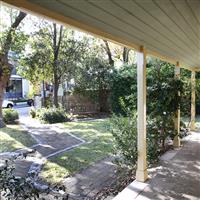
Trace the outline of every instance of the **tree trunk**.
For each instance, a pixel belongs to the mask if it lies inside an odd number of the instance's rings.
[[[46,97],[45,84],[44,80],[43,79],[42,83],[43,97],[42,105],[43,104],[42,106],[45,108],[46,106]]]
[[[58,100],[58,96],[59,82],[57,77],[57,73],[55,67],[54,69],[54,105],[57,109],[59,107]]]
[[[59,52],[62,39],[63,35],[63,26],[60,26],[59,34],[59,38],[57,38],[57,27],[55,23],[53,23],[53,43],[54,57],[54,61],[53,65],[54,69],[53,68],[54,78],[54,106],[58,108],[59,107],[58,102],[58,91],[61,77],[58,74],[58,64]]]
[[[2,52],[0,55],[0,127],[4,127],[5,125],[2,114],[2,105],[4,97],[4,92],[11,75],[12,70],[12,66],[9,64],[8,59],[8,54],[13,42],[13,36],[16,29],[24,18],[25,18],[26,14],[27,13],[22,12],[21,11],[17,17],[16,17],[7,34],[2,46]]]
[[[0,54],[0,67],[1,65],[0,71],[1,69],[0,74],[0,128],[5,126],[5,124],[3,120],[2,111],[2,106],[4,98],[4,95],[5,89],[9,80],[11,74],[12,68],[12,67],[8,62],[7,55],[3,54]]]
[[[109,64],[112,66],[114,66],[114,60],[112,59],[112,55],[108,42],[105,40],[103,40],[105,44],[105,49],[108,56]]]
[[[0,82],[0,128],[5,127],[5,124],[3,120],[2,110],[2,106],[4,97],[4,90],[2,84],[2,82]]]
[[[123,49],[123,63],[128,63],[129,59],[129,55],[130,49],[129,49],[125,47]]]
[[[55,82],[54,87],[54,105],[57,109],[59,107],[58,100],[58,92],[59,84],[58,86]]]

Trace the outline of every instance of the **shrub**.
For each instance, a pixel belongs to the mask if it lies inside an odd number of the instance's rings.
[[[19,119],[19,115],[17,111],[13,109],[3,109],[3,118],[5,123],[8,124],[15,124],[17,119]]]
[[[137,84],[137,79],[136,66],[132,65],[124,65],[118,70],[114,70],[111,77],[110,92],[111,90],[110,98],[110,102],[112,109],[113,112],[117,114],[127,115],[123,108],[122,103],[123,102],[129,107],[132,109],[135,109],[136,107]]]
[[[35,187],[33,182],[30,178],[26,178],[18,177],[14,175],[14,163],[9,163],[11,162],[7,160],[6,159],[5,164],[0,170],[0,184],[1,194],[4,198],[8,200],[15,199],[25,199],[23,200],[34,198],[32,199],[37,199],[38,196],[39,198],[39,190]]]
[[[18,155],[16,155],[6,160],[5,159],[5,163],[2,162],[0,169],[0,200],[2,196],[4,200],[42,200],[49,199],[47,195],[49,194],[53,195],[54,199],[68,199],[68,194],[66,194],[62,195],[62,194],[58,192],[62,190],[65,188],[61,189],[62,188],[57,185],[53,186],[40,184],[34,179],[34,174],[30,173],[28,173],[25,177],[17,176],[15,174],[15,161],[20,159],[24,159],[25,158]],[[46,196],[48,198],[43,198]],[[62,197],[63,195],[63,198],[59,198]]]
[[[116,160],[119,166],[123,166],[124,165],[128,167],[130,169],[134,169],[136,165],[138,152],[137,151],[137,128],[136,121],[137,123],[136,114],[128,114],[128,117],[118,116],[114,115],[111,119],[111,131],[114,138],[114,152],[116,155]],[[148,120],[147,124],[147,159],[149,164],[155,163],[158,159],[161,152],[160,140],[160,136],[157,129],[155,128],[157,127],[154,121],[152,121]]]
[[[32,108],[29,113],[29,115],[33,118],[37,117],[36,116],[36,110],[33,108]]]
[[[36,117],[38,117],[40,121],[44,122],[45,123],[50,123],[48,124],[63,122],[69,121],[69,120],[64,110],[60,108],[47,108],[49,109],[42,108],[44,109],[39,109],[36,114]]]
[[[119,165],[122,166],[124,165],[130,168],[134,168],[136,164],[137,158],[137,137],[136,120],[136,116],[131,117],[133,118],[113,115],[111,119],[111,131],[115,141],[114,146],[114,152],[116,155],[116,160]]]

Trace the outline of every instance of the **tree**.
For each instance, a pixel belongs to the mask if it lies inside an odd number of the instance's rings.
[[[111,66],[115,66],[113,65],[115,64],[114,57],[122,60],[123,64],[132,64],[128,62],[132,59],[130,59],[129,56],[131,49],[127,48],[128,47],[123,47],[116,45],[113,46],[113,44],[111,45],[107,40],[103,40],[104,44],[103,48],[104,48],[106,52],[108,57],[108,61]]]
[[[102,41],[98,39],[90,38],[88,44],[88,48],[84,56],[84,60],[82,60],[81,65],[77,68],[76,73],[74,77],[76,86],[75,90],[80,93],[86,96],[88,96],[99,104],[100,112],[107,112],[109,108],[108,107],[108,96],[110,87],[109,84],[110,75],[114,67],[114,60],[112,59],[111,52],[111,51],[106,40],[103,44],[102,46]],[[108,53],[111,57],[106,58],[107,54],[107,50],[111,53]],[[103,45],[106,43],[107,47]]]
[[[114,60],[113,60],[111,51],[110,47],[108,43],[108,41],[104,40],[103,39],[105,46],[104,48],[107,54],[109,63],[111,66],[114,66]]]
[[[87,56],[82,65],[78,70],[75,78],[76,86],[76,90],[87,95],[91,96],[98,101],[100,107],[100,111],[103,112],[108,111],[108,97],[111,91],[111,97],[113,92],[113,85],[111,80],[116,72],[117,73],[115,62],[121,62],[121,64],[129,62],[129,54],[130,50],[125,47],[123,48],[117,45],[112,44],[105,40],[94,39],[90,44],[90,51],[87,52]],[[119,99],[119,94],[115,94],[118,96],[114,99],[117,101],[112,101],[112,106],[118,104],[119,104]],[[121,83],[117,83],[116,87],[120,87]],[[123,85],[121,92],[124,93]],[[126,95],[121,95],[124,96]]]
[[[26,14],[26,13],[20,11],[15,18],[13,23],[11,25],[1,36],[1,41],[0,60],[0,127],[6,126],[4,125],[2,114],[2,105],[4,97],[4,92],[11,75],[12,67],[12,66],[9,62],[9,60],[8,55],[10,50],[16,45],[19,45],[15,43],[17,42],[16,38],[18,37],[17,33],[17,29],[24,18],[25,18]]]
[[[88,47],[84,42],[75,38],[75,32],[69,29],[65,28],[61,25],[56,24],[45,21],[39,23],[39,31],[34,34],[36,36],[34,39],[37,44],[38,40],[44,46],[43,51],[44,49],[44,54],[48,55],[48,60],[46,66],[52,74],[51,78],[49,81],[53,83],[54,87],[54,105],[58,108],[58,90],[60,85],[63,81],[68,80],[72,77],[77,65],[78,65],[81,60],[84,53],[84,49]]]
[[[79,69],[79,75],[75,78],[76,86],[76,90],[83,94],[83,95],[87,95],[91,97],[99,103],[100,111],[101,112],[107,112],[108,110],[108,104],[107,104],[109,89],[110,89],[109,82],[110,74],[113,68],[114,67],[110,66],[108,62],[100,57],[96,57],[90,55],[90,57],[86,58],[86,60],[83,67]]]
[[[44,50],[45,46],[38,41],[33,41],[33,43],[31,45],[31,49],[32,49],[31,53],[25,54],[21,57],[20,61],[20,65],[17,68],[17,70],[18,74],[30,81],[33,86],[33,92],[34,94],[38,94],[40,93],[41,83],[43,81],[48,81],[52,79],[52,70],[49,66],[49,63],[50,51]]]

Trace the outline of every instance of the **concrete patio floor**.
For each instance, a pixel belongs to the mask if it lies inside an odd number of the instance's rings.
[[[200,198],[200,132],[193,132],[182,141],[183,147],[177,150],[169,151],[162,157],[158,167],[150,170],[150,180],[145,183],[140,183],[136,181],[133,182],[116,197],[113,199],[118,200],[130,200],[134,199],[139,200],[199,200]]]

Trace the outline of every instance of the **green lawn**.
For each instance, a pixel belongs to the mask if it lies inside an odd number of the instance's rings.
[[[81,170],[81,169],[85,168],[95,162],[104,158],[112,153],[112,146],[113,144],[112,139],[112,135],[109,131],[109,122],[108,118],[103,120],[90,121],[82,122],[71,122],[60,124],[62,127],[64,126],[66,130],[70,130],[70,132],[79,137],[87,141],[88,143],[80,146],[68,152],[62,154],[47,161],[40,175],[46,180],[50,182],[60,182],[63,178]]]
[[[32,145],[36,144],[35,140],[25,131],[18,125],[7,125],[7,127],[3,128],[0,129],[0,152],[14,151],[21,148],[29,147]]]

